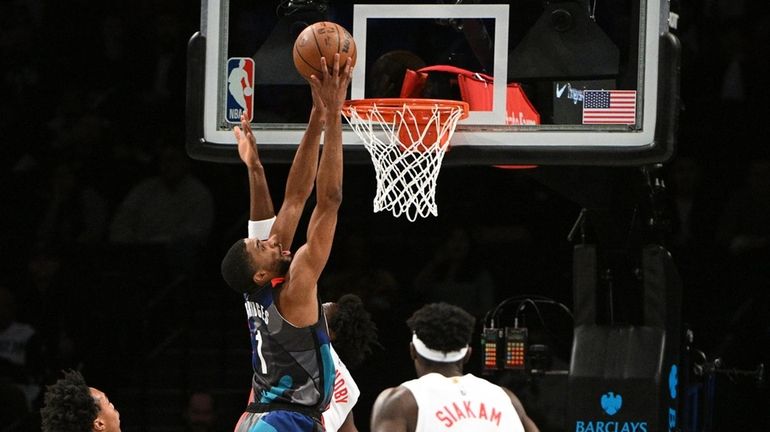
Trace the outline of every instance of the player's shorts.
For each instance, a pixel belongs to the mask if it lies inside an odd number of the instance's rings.
[[[236,425],[234,432],[325,432],[323,426],[310,416],[297,412],[291,411],[278,410],[260,413],[244,412]]]

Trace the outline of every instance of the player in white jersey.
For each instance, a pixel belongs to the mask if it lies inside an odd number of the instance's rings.
[[[363,303],[358,296],[351,294],[342,295],[335,303],[327,303],[323,305],[327,320],[336,372],[331,402],[328,409],[322,413],[323,423],[327,432],[357,432],[354,421],[352,409],[357,402],[360,395],[360,391],[351,374],[349,369],[355,369],[372,351],[372,345],[377,344],[376,325],[370,320],[370,315],[364,308]]]
[[[360,395],[360,391],[352,376],[347,368],[337,354],[332,345],[332,355],[335,365],[335,369],[334,392],[328,408],[322,414],[323,424],[327,432],[356,432],[352,409],[357,402]]]
[[[446,303],[434,303],[422,307],[406,321],[413,334],[410,351],[418,378],[381,392],[374,404],[371,421],[371,432],[488,432],[497,431],[520,432],[539,432],[538,428],[527,415],[520,401],[511,391],[469,373],[463,375],[463,366],[470,358],[471,350],[468,345],[471,339],[475,318],[460,308]]]
[[[357,432],[352,410],[361,394],[348,368],[356,368],[372,350],[371,346],[376,343],[376,328],[359,297],[350,294],[341,296],[336,302],[322,304],[329,328],[328,332],[332,342],[331,353],[336,370],[331,401],[327,410],[322,413],[322,422],[327,432]],[[263,240],[268,238],[276,219],[273,204],[262,165],[257,151],[256,140],[248,122],[242,115],[241,126],[235,132],[240,157],[248,168],[250,206],[248,228],[248,237]],[[311,155],[318,152],[320,132],[322,128],[309,127],[301,144],[302,155]],[[311,122],[321,117],[315,111],[315,104],[320,102],[320,97],[314,92],[314,111],[311,115]],[[300,156],[298,160],[313,163],[314,158]],[[306,194],[310,193],[313,183],[305,183]]]

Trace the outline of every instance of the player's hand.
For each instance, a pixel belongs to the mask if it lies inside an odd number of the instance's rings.
[[[322,123],[325,121],[326,114],[327,108],[321,96],[320,91],[320,87],[313,84],[309,78],[310,85],[313,104],[313,113],[319,117],[316,118],[320,118]]]
[[[241,115],[241,127],[235,126],[233,130],[237,141],[239,156],[248,168],[258,168],[261,164],[258,153],[256,144],[256,140],[253,134],[250,124],[246,119],[244,115]]]
[[[334,65],[330,73],[325,57],[321,57],[321,66],[323,78],[320,81],[316,75],[312,75],[310,79],[311,87],[316,87],[322,101],[326,107],[327,112],[339,112],[343,105],[352,74],[351,59],[347,59],[345,65],[341,68],[339,60],[339,54],[335,54],[334,59]]]

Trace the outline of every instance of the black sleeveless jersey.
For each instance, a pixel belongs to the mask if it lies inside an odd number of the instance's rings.
[[[262,404],[278,403],[283,404],[296,404],[322,411],[328,406],[332,393],[335,374],[335,368],[330,349],[330,343],[326,321],[320,301],[318,303],[318,320],[315,324],[301,328],[295,327],[281,316],[274,302],[275,291],[283,282],[283,278],[273,279],[272,284],[252,294],[244,293],[245,305],[251,338],[253,375],[252,385],[254,394],[254,402]]]

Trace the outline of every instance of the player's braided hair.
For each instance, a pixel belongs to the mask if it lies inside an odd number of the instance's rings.
[[[371,319],[369,312],[365,309],[361,299],[353,294],[344,294],[337,302],[337,311],[331,317],[328,323],[329,327],[335,334],[334,349],[348,368],[354,368],[362,362],[372,351],[374,345],[378,345],[376,324]]]
[[[90,390],[81,374],[76,371],[65,371],[64,376],[55,383],[47,387],[44,399],[44,406],[40,409],[42,432],[86,432],[92,430],[92,424],[99,411],[99,407],[91,394]]]
[[[428,348],[444,352],[460,350],[470,343],[475,322],[475,318],[459,307],[442,302],[425,305],[414,313],[407,321],[407,325]]]
[[[244,240],[240,239],[233,244],[228,251],[222,261],[221,266],[221,273],[224,279],[231,288],[240,293],[244,293],[252,291],[259,287],[253,280],[253,276],[256,271],[247,254]]]

